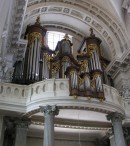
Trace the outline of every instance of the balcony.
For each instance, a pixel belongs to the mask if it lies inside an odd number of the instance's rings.
[[[104,90],[105,100],[100,100],[96,98],[85,97],[79,96],[68,96],[70,95],[69,88],[69,79],[48,79],[43,81],[28,85],[21,85],[9,83],[0,83],[0,109],[5,110],[16,111],[22,113],[28,113],[39,109],[39,106],[43,106],[48,104],[52,105],[56,104],[58,106],[62,109],[78,109],[78,108],[87,110],[100,112],[103,113],[109,113],[115,111],[116,111],[120,112],[124,114],[125,110],[124,106],[124,102],[116,89],[107,85],[103,84]]]

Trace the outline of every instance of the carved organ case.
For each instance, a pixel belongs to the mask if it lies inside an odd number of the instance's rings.
[[[79,79],[79,94],[82,95],[86,96],[91,97],[102,99],[104,99],[103,84],[103,72],[101,60],[101,52],[100,48],[101,40],[94,35],[92,29],[90,29],[91,33],[89,37],[85,38],[84,39],[82,44],[81,45],[80,49],[78,50],[79,54],[77,57],[81,65],[81,69]]]

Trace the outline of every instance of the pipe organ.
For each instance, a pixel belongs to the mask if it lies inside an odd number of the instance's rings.
[[[46,29],[40,25],[40,17],[38,17],[35,24],[27,27],[26,33],[26,37],[28,41],[27,50],[26,48],[25,58],[21,61],[17,61],[14,65],[15,69],[14,70],[13,78],[12,82],[22,84],[29,84],[46,79],[51,78],[69,78],[70,97],[71,96],[80,96],[92,98],[104,99],[104,94],[103,87],[104,79],[106,78],[104,70],[108,63],[107,59],[103,58],[100,48],[101,40],[94,35],[93,30],[94,29],[90,29],[90,36],[84,39],[78,51],[78,54],[76,60],[74,57],[72,53],[72,44],[67,33],[65,36],[62,40],[58,42],[55,51],[51,51],[45,44],[45,41]]]

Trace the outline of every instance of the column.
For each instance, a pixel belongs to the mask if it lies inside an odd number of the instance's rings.
[[[42,146],[54,146],[54,116],[57,115],[58,115],[59,111],[57,107],[58,106],[53,105],[53,106],[48,105],[44,107],[40,107],[41,112],[44,112],[44,145]]]
[[[109,137],[110,141],[110,146],[116,146],[115,143],[115,139],[114,135],[112,135]]]
[[[27,131],[29,123],[30,123],[29,120],[17,120],[15,121],[16,123],[16,133],[15,142],[15,146],[26,146],[27,136]]]
[[[0,115],[0,146],[3,146],[4,134],[5,125],[4,122],[4,117]]]
[[[6,126],[4,134],[4,139],[3,146],[14,146],[15,134],[15,129],[14,118],[12,117],[5,117],[4,120],[5,126]]]
[[[109,113],[111,114],[107,115],[107,120],[111,120],[113,127],[114,134],[115,140],[115,146],[126,146],[126,145],[123,132],[122,125],[122,121],[124,118],[125,117],[121,114],[116,112],[112,112],[114,113]]]

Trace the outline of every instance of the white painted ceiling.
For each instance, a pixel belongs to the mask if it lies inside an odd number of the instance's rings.
[[[29,24],[33,24],[35,21],[37,16],[40,15],[41,19],[41,23],[46,26],[48,30],[51,30],[57,28],[57,29],[62,28],[63,32],[65,30],[71,30],[70,32],[73,37],[75,31],[75,37],[77,33],[83,36],[87,36],[91,33],[89,31],[90,27],[94,27],[94,32],[102,41],[102,46],[105,58],[106,57],[110,59],[108,60],[112,60],[114,58],[120,58],[125,50],[123,49],[127,47],[125,46],[128,42],[124,22],[123,10],[122,5],[123,0],[69,0],[29,0],[28,2],[28,6],[24,22],[23,33],[25,30],[27,25]]]

